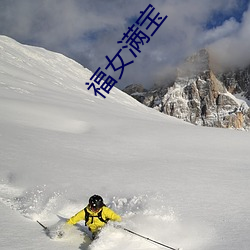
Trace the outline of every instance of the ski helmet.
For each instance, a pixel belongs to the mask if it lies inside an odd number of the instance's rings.
[[[89,201],[89,205],[91,209],[96,210],[97,210],[103,207],[104,204],[103,201],[102,197],[98,195],[94,195],[90,197]]]

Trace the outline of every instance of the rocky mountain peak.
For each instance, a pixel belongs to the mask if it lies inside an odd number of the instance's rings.
[[[206,73],[206,71],[210,70],[210,66],[209,53],[206,49],[201,49],[201,50],[189,57],[185,60],[185,62],[180,65],[177,70],[177,77],[193,77],[197,75],[201,75]]]
[[[130,93],[134,98],[148,106],[156,109],[168,115],[174,116],[197,125],[216,127],[244,129],[250,128],[250,111],[249,107],[245,101],[237,98],[232,94],[239,93],[250,93],[249,89],[250,81],[250,67],[246,70],[229,72],[220,74],[215,74],[212,68],[209,51],[204,48],[188,58],[177,68],[177,77],[171,86],[162,86],[157,88],[153,88],[148,91],[144,90],[139,93]]]

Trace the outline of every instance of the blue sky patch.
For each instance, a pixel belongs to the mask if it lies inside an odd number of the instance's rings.
[[[244,12],[248,9],[249,0],[239,0],[238,3],[237,9],[232,10],[230,13],[226,13],[222,11],[224,10],[215,11],[212,15],[209,21],[206,23],[205,28],[209,30],[210,29],[212,29],[222,25],[226,20],[228,20],[233,17],[238,23],[241,23]]]

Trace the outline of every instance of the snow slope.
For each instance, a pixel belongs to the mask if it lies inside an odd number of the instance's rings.
[[[250,200],[250,182],[249,149],[250,136],[248,132],[197,127],[167,116],[142,105],[114,87],[105,100],[95,96],[92,91],[88,91],[85,83],[93,73],[62,55],[39,48],[22,45],[7,37],[0,36],[0,200],[1,222],[0,249],[47,249],[134,250],[141,249],[145,250],[162,249],[161,247],[109,225],[103,230],[98,240],[91,244],[84,234],[85,229],[82,223],[69,229],[63,239],[51,239],[45,235],[41,227],[36,223],[36,219],[53,228],[59,220],[58,215],[67,218],[79,211],[87,204],[89,196],[96,193],[102,195],[107,205],[113,209],[123,217],[122,226],[172,247],[180,247],[186,250],[209,250],[216,249],[225,250],[250,250]]]

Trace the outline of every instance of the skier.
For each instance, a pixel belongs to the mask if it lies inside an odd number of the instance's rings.
[[[67,222],[67,224],[71,225],[75,224],[81,220],[85,220],[85,224],[89,229],[92,233],[92,238],[94,239],[97,235],[101,228],[105,226],[106,223],[110,220],[119,222],[121,221],[121,217],[112,210],[110,208],[106,207],[101,196],[97,195],[94,195],[89,198],[89,203],[86,207],[70,218]]]

